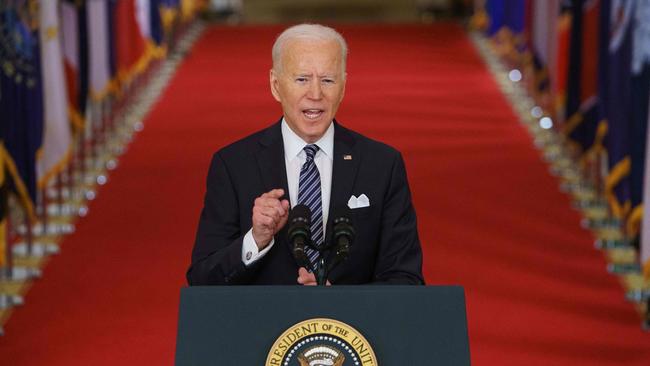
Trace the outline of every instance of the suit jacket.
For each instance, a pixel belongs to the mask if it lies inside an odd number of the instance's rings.
[[[287,238],[287,224],[274,238],[275,244],[261,259],[246,267],[242,261],[242,244],[244,236],[252,226],[252,210],[255,198],[275,188],[283,188],[288,200],[288,193],[281,121],[226,147],[214,154],[208,174],[204,205],[200,218],[190,267],[186,275],[189,285],[251,284],[297,284],[299,265],[292,255],[291,246]],[[350,250],[349,258],[330,273],[329,279],[332,284],[365,284],[372,283],[423,284],[421,247],[418,237],[415,212],[412,203],[404,163],[400,153],[391,147],[363,136],[343,127],[335,121],[335,128],[330,213],[337,207],[346,205],[351,195],[367,194],[371,206],[351,210],[351,217],[356,233],[356,238]],[[325,233],[331,233],[333,217],[329,215]],[[353,159],[343,159],[347,154]]]

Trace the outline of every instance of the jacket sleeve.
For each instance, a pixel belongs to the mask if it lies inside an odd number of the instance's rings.
[[[251,273],[255,271],[255,265],[248,267],[244,265],[241,255],[243,238],[245,234],[241,229],[239,216],[240,212],[236,189],[232,182],[228,167],[218,151],[214,155],[208,172],[206,192],[204,200],[204,206],[201,213],[192,255],[191,265],[187,272],[187,280],[190,285],[210,285],[243,284],[248,281]]]
[[[422,252],[417,229],[417,223],[415,211],[412,202],[404,163],[401,154],[397,153],[392,165],[390,182],[386,192],[381,222],[379,241],[379,249],[373,282],[377,284],[407,284],[419,285],[424,284],[422,272]]]

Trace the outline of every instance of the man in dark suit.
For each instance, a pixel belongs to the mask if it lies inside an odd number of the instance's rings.
[[[190,285],[245,284],[316,284],[314,274],[302,267],[294,257],[287,236],[287,221],[290,208],[304,203],[312,212],[311,235],[315,245],[324,245],[332,231],[332,212],[340,207],[349,207],[356,234],[348,259],[330,272],[328,284],[365,284],[370,283],[423,284],[421,247],[403,159],[397,150],[345,128],[333,119],[345,92],[347,46],[341,35],[331,28],[318,25],[304,24],[285,29],[273,45],[273,67],[270,72],[271,91],[274,97],[282,105],[284,117],[270,127],[223,148],[214,154],[208,174],[206,193],[187,279]],[[309,259],[316,262],[319,256],[317,252],[307,250]]]

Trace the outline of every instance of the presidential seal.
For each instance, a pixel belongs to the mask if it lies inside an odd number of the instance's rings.
[[[269,352],[265,365],[270,366],[374,366],[378,365],[376,357],[368,341],[357,330],[346,324],[336,320],[324,318],[315,318],[306,320],[294,325],[285,331],[276,341]]]

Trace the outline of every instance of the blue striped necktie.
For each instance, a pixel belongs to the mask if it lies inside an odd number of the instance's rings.
[[[318,247],[322,245],[324,236],[323,227],[320,174],[315,163],[314,158],[319,148],[316,144],[310,144],[303,148],[306,154],[307,158],[301,169],[299,180],[298,200],[298,204],[303,204],[310,208],[312,214],[311,221],[311,227],[312,243]],[[306,252],[313,269],[318,261],[319,253],[311,248],[306,248]]]

